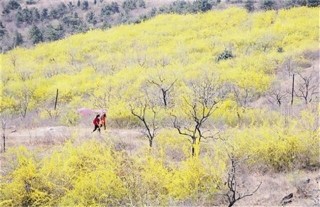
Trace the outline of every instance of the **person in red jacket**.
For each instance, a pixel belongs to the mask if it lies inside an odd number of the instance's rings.
[[[97,115],[93,121],[94,126],[94,130],[92,132],[96,131],[98,128],[98,132],[100,132],[100,118],[99,120],[100,115]]]
[[[102,127],[103,125],[105,131],[106,129],[106,113],[103,113],[103,114],[100,119],[100,127]]]

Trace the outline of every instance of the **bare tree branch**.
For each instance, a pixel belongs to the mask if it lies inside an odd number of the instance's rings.
[[[319,82],[319,78],[317,73],[316,72],[312,72],[308,75],[302,75],[301,73],[297,73],[300,78],[300,83],[298,83],[298,90],[295,90],[294,92],[296,96],[303,99],[305,103],[306,104],[307,104],[313,100],[314,95],[318,94],[319,92],[319,86],[318,88]]]
[[[249,193],[248,189],[244,194],[240,193],[238,189],[237,190],[238,185],[237,180],[237,171],[238,163],[240,163],[240,161],[237,161],[233,155],[231,155],[228,153],[229,158],[231,162],[231,167],[228,173],[227,183],[228,191],[225,195],[227,198],[229,203],[228,206],[229,207],[233,206],[236,202],[246,197],[252,196],[253,194],[257,192],[260,187],[262,183],[261,181],[258,186],[250,193]]]
[[[168,102],[168,96],[173,87],[174,83],[175,84],[177,80],[176,78],[173,82],[167,83],[165,83],[165,79],[159,75],[158,76],[159,82],[157,82],[153,80],[148,80],[148,83],[152,84],[158,86],[156,87],[160,90],[162,97],[162,101],[164,105],[165,109],[167,107],[169,103]]]
[[[221,89],[221,85],[208,78],[206,78],[203,82],[196,84],[198,83],[191,82],[189,85],[192,90],[191,96],[184,96],[183,99],[186,107],[182,110],[184,114],[188,117],[187,123],[185,123],[183,127],[178,123],[177,119],[178,119],[176,115],[172,115],[174,118],[173,123],[173,127],[177,129],[179,134],[186,136],[191,138],[193,144],[197,143],[197,141],[201,142],[201,139],[206,138],[203,127],[205,123],[212,114],[217,107],[217,105],[222,97],[220,90]],[[194,147],[192,144],[192,154],[194,157]]]
[[[156,110],[154,105],[152,105],[147,99],[142,103],[138,104],[134,106],[131,104],[129,105],[130,109],[132,115],[136,117],[142,122],[145,129],[145,131],[144,132],[147,137],[149,141],[149,146],[152,147],[153,141],[156,135],[156,130],[157,132],[158,127],[156,123],[157,122],[156,118],[158,111]],[[147,116],[146,112],[147,110],[151,111],[152,115],[152,116],[151,120],[147,120]],[[138,109],[138,113],[137,111]]]

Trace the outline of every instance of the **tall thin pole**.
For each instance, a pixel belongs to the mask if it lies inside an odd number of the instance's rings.
[[[56,91],[56,96],[55,101],[54,110],[56,110],[58,99],[58,88]]]
[[[294,95],[294,75],[293,73],[292,86],[291,99],[291,105],[293,105]]]
[[[3,119],[2,122],[2,127],[3,133],[2,131],[3,135],[2,133],[3,145],[3,152],[7,151],[6,150],[6,131],[5,133],[6,127],[6,123]]]

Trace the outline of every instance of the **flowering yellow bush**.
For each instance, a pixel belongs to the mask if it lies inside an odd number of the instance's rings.
[[[241,129],[231,129],[228,131],[226,136],[230,136],[230,142],[235,149],[238,156],[243,157],[249,156],[252,164],[257,164],[268,167],[277,171],[281,171],[281,170],[297,168],[310,165],[315,165],[319,164],[319,157],[320,155],[318,145],[320,141],[320,137],[318,135],[318,131],[301,129],[301,125],[297,121],[293,120],[288,123],[282,123],[274,124],[266,123],[261,126],[254,126]],[[285,126],[286,124],[290,126]]]
[[[259,93],[265,92],[273,81],[276,70],[283,62],[289,58],[295,59],[307,50],[317,50],[318,32],[312,28],[318,28],[318,8],[299,7],[285,10],[248,13],[243,9],[235,8],[192,15],[179,15],[173,14],[161,15],[137,25],[124,25],[113,28],[106,31],[98,30],[72,36],[60,41],[40,44],[31,49],[19,48],[0,55],[1,63],[1,81],[0,86],[2,98],[0,104],[1,112],[5,111],[27,113],[36,109],[47,109],[54,99],[56,89],[59,89],[59,105],[72,108],[79,107],[104,108],[110,109],[110,121],[123,122],[130,121],[126,102],[139,96],[148,86],[148,80],[155,80],[158,76],[160,67],[164,78],[171,81],[177,80],[173,90],[177,92],[169,95],[172,101],[179,103],[179,93],[186,93],[187,87],[181,82],[206,76],[209,71],[220,77],[221,81],[228,82],[240,87],[252,88]],[[220,61],[216,61],[218,56],[225,50],[232,50],[233,58]],[[158,89],[153,89],[148,93],[156,93],[160,96]],[[105,99],[109,99],[97,105],[97,100]],[[233,125],[233,118],[226,118]],[[61,121],[67,125],[66,120]]]

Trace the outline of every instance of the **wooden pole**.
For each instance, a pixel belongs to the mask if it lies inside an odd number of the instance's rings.
[[[7,151],[6,150],[6,133],[5,135],[6,131],[5,133],[6,128],[6,124],[5,121],[2,121],[2,128],[3,132],[2,136],[3,140],[3,152]]]
[[[3,133],[3,152],[7,151],[6,150],[6,140],[5,133]]]
[[[292,86],[291,99],[291,107],[293,105],[294,95],[294,75],[293,73]]]
[[[54,110],[56,110],[58,99],[58,88],[56,91],[56,96],[55,101]]]

